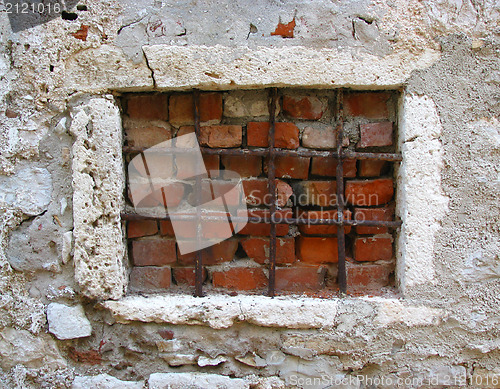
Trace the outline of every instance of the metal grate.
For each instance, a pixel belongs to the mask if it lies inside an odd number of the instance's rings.
[[[324,219],[280,218],[279,224],[298,225],[302,224],[315,225],[337,225],[338,267],[338,282],[340,294],[345,295],[347,291],[347,275],[346,271],[345,226],[368,226],[397,228],[403,223],[399,220],[389,221],[344,219],[344,179],[343,164],[345,159],[368,160],[379,160],[397,162],[403,160],[400,153],[384,153],[356,152],[345,150],[342,145],[344,136],[343,125],[343,103],[344,89],[338,89],[336,98],[337,138],[337,147],[335,151],[301,150],[291,150],[275,148],[275,137],[276,107],[278,96],[278,88],[269,88],[269,144],[268,148],[242,149],[234,149],[201,147],[202,154],[268,156],[268,184],[271,200],[269,218],[248,217],[248,222],[264,222],[270,224],[269,282],[267,296],[275,297],[276,273],[276,198],[275,175],[275,156],[328,157],[333,157],[337,164],[336,173],[337,219]],[[195,296],[199,297],[204,296],[203,289],[203,253],[200,249],[196,252],[195,265]],[[194,117],[196,137],[200,137],[200,114],[199,110],[200,90],[194,90]],[[168,214],[162,218],[131,213],[121,213],[122,220],[143,220],[147,219],[164,220],[173,220]],[[198,204],[201,200],[201,177],[196,176],[195,188]],[[143,148],[125,146],[122,150],[126,153],[140,153],[144,159]],[[175,216],[176,220],[200,220],[201,216],[199,209],[197,215]],[[204,220],[221,220],[216,216],[203,216]],[[232,217],[232,222],[245,221],[246,218]],[[197,237],[200,237],[202,223],[198,223]],[[189,148],[184,151],[189,154]],[[160,153],[163,149],[157,149]]]

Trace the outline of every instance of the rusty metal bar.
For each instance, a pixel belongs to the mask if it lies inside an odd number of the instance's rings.
[[[274,297],[275,293],[276,263],[276,226],[275,222],[276,204],[275,164],[275,158],[276,154],[274,149],[275,143],[275,118],[277,95],[277,88],[272,88],[270,91],[269,116],[269,140],[268,183],[269,190],[271,195],[270,214],[271,223],[270,226],[270,241],[269,264],[269,272],[268,297]]]
[[[343,165],[343,149],[342,145],[343,141],[343,89],[338,89],[336,102],[337,106],[337,119],[338,123],[337,128],[337,152],[338,160],[336,172],[337,207],[337,218],[339,222],[337,229],[338,264],[338,282],[340,293],[345,294],[347,290],[346,263],[345,244],[345,232],[344,227],[345,223],[344,218],[344,188]]]
[[[203,297],[203,250],[197,250],[195,256],[195,297]],[[199,205],[201,204],[202,194],[201,178],[198,174],[196,178],[195,188],[197,204],[197,213],[196,217],[197,223],[197,242],[200,242],[202,232],[201,213]],[[199,100],[200,94],[199,90],[194,90],[193,96],[194,108],[194,115],[195,133],[198,140],[200,137],[200,123]]]
[[[277,156],[313,157],[331,157],[338,158],[337,152],[317,150],[301,149],[284,149],[274,148],[273,152]],[[233,155],[245,155],[266,156],[270,153],[268,148],[244,149],[209,148],[205,147],[201,147],[202,154]],[[344,159],[357,159],[362,160],[366,159],[392,161],[397,162],[402,160],[402,155],[397,153],[378,153],[346,151],[342,153]],[[139,153],[143,151],[154,152],[184,153],[197,152],[193,149],[185,149],[181,151],[175,148],[139,148],[131,146],[124,146],[122,152],[129,153]]]
[[[197,215],[177,215],[171,216],[167,214],[163,216],[149,215],[144,215],[132,213],[121,213],[121,219],[129,221],[154,220],[166,220],[189,221],[193,221],[197,219]],[[312,218],[310,219],[298,217],[300,218],[290,218],[274,219],[277,224],[302,225],[339,225],[340,223],[338,219],[318,219]],[[358,220],[354,220],[344,219],[342,224],[352,226],[364,226],[387,227],[396,228],[402,225],[402,221]],[[245,222],[257,224],[260,223],[271,223],[271,217],[244,217],[232,216],[231,221],[235,223]],[[227,220],[227,216],[218,216],[202,215],[201,218],[204,221],[223,221]]]

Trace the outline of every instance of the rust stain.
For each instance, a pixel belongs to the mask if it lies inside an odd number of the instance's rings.
[[[293,38],[294,29],[296,25],[295,18],[292,21],[287,24],[284,24],[280,22],[279,23],[274,32],[271,33],[271,35],[279,35],[283,37],[284,38]]]
[[[77,39],[79,39],[83,41],[86,41],[89,27],[88,25],[84,25],[82,24],[79,30],[74,33],[71,33],[71,35],[75,37]]]

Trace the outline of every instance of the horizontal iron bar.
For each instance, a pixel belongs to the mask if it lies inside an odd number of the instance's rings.
[[[149,215],[145,215],[126,213],[121,213],[121,219],[130,221],[151,220],[165,220],[188,221],[193,221],[197,219],[197,215],[166,215],[161,217]],[[275,223],[279,224],[302,225],[340,225],[341,223],[336,219],[318,219],[296,218],[279,218],[275,218]],[[403,223],[400,221],[356,220],[355,220],[343,219],[343,225],[360,226],[375,226],[398,227]],[[253,217],[249,216],[248,218],[238,216],[230,218],[232,222],[243,222],[247,221],[254,224],[257,223],[271,223],[271,217]],[[210,221],[224,221],[228,218],[224,216],[218,216],[202,215],[200,219]]]
[[[329,157],[338,158],[338,153],[334,151],[299,149],[282,149],[276,148],[271,151],[268,148],[242,149],[220,148],[213,148],[201,147],[201,153],[209,155],[215,154],[220,155],[241,155],[266,156],[271,152],[275,155],[280,156],[311,157]],[[382,153],[354,152],[345,150],[342,155],[342,159],[367,159],[393,161],[402,161],[402,155],[397,153]],[[188,148],[184,149],[178,148],[141,148],[125,146],[122,152],[129,153],[139,153],[147,150],[148,152],[162,152],[176,154],[184,154],[197,152],[196,148]]]

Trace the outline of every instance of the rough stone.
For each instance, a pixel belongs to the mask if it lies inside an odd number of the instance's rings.
[[[19,364],[22,364],[27,367],[32,368],[48,367],[49,368],[63,368],[67,364],[60,354],[56,344],[49,336],[40,334],[36,336],[25,330],[17,330],[13,328],[4,328],[0,333],[0,366],[4,369],[9,369]]]
[[[63,340],[81,338],[90,336],[92,332],[92,327],[90,322],[86,316],[83,308],[80,304],[72,307],[63,304],[55,303],[50,303],[47,308],[47,319],[49,326],[49,332],[55,335],[59,339]]]
[[[222,389],[249,389],[249,384],[242,379],[225,377],[225,376],[215,374],[193,373],[154,373],[156,374],[151,374],[148,381],[150,389],[182,389],[194,387],[198,389],[211,389],[215,388]]]
[[[143,381],[136,382],[132,381],[126,381],[120,380],[114,377],[107,374],[101,374],[94,376],[77,376],[73,382],[71,388],[74,389],[143,389],[145,386]]]
[[[17,208],[27,215],[32,216],[42,213],[47,207],[51,199],[52,191],[52,177],[48,170],[44,168],[34,167],[27,167],[17,172],[14,176],[7,177],[5,176],[0,176],[0,186],[2,190],[0,193],[0,204],[14,208]]]

